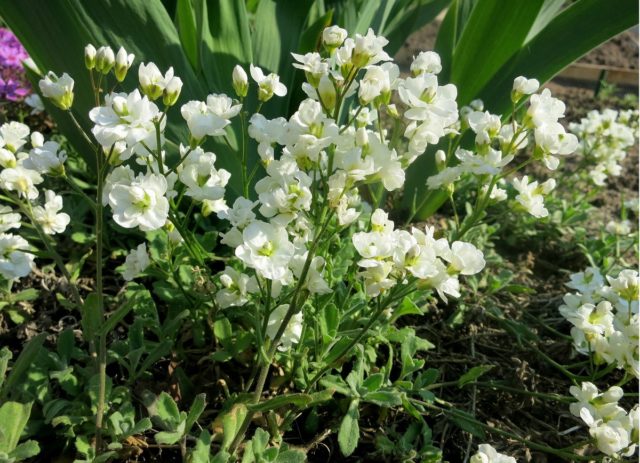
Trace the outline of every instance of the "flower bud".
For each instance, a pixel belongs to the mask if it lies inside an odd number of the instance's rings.
[[[511,94],[511,99],[513,103],[517,103],[524,95],[530,95],[534,93],[538,90],[540,85],[538,79],[528,79],[522,76],[518,76],[514,81],[513,88]]]
[[[140,63],[138,74],[141,88],[143,93],[148,96],[149,99],[153,101],[163,95],[165,84],[165,79],[155,63],[151,62],[147,64]],[[167,75],[173,76],[173,71],[171,67],[167,73]]]
[[[348,34],[346,30],[334,25],[330,27],[325,28],[323,32],[323,44],[327,50],[331,51],[341,46]]]
[[[440,171],[446,167],[446,155],[444,151],[442,150],[437,150],[435,154],[435,158],[436,164],[438,171]]]
[[[115,63],[115,56],[113,50],[107,46],[103,46],[98,49],[96,59],[96,70],[104,74],[108,74],[113,67]]]
[[[95,48],[92,44],[89,44],[85,46],[84,53],[85,64],[87,69],[90,70],[94,68],[96,64],[96,54],[97,52]]]
[[[42,147],[44,144],[44,137],[41,132],[35,131],[31,133],[30,137],[30,141],[31,145],[33,148]]]
[[[368,145],[369,141],[367,131],[365,127],[362,127],[357,129],[355,138],[357,147],[358,146],[364,146]]]
[[[179,98],[183,84],[182,80],[179,77],[175,76],[167,83],[163,93],[163,102],[165,106],[173,106]]]
[[[233,87],[238,97],[243,98],[247,95],[248,89],[248,77],[244,69],[240,65],[236,65],[233,70],[232,75]]]
[[[50,71],[39,83],[39,87],[44,97],[49,98],[55,105],[64,110],[68,110],[72,106],[74,95],[73,93],[74,81],[66,72],[60,78],[54,73]]]
[[[134,54],[127,54],[126,50],[121,46],[115,58],[115,68],[114,72],[118,82],[122,82],[125,78],[127,73],[133,62],[134,58]]]
[[[320,80],[318,87],[318,92],[322,101],[323,105],[329,110],[334,110],[336,103],[336,91],[334,86],[331,80],[328,76],[324,75]]]
[[[392,117],[396,119],[400,119],[400,115],[395,104],[389,104],[386,106],[387,112],[391,117]]]

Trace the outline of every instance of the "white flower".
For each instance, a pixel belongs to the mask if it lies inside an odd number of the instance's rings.
[[[117,224],[125,228],[139,227],[143,232],[157,229],[163,226],[166,222],[169,210],[168,200],[165,196],[167,189],[167,181],[164,176],[157,174],[140,174],[130,182],[125,179],[117,183],[113,183],[108,196],[108,200],[113,212],[113,217]]]
[[[478,446],[478,452],[470,458],[470,463],[516,463],[516,459],[512,457],[498,453],[495,448],[488,444],[482,444]]]
[[[638,301],[640,290],[640,278],[637,270],[626,269],[620,272],[617,279],[607,275],[607,279],[612,289],[622,298],[629,301]]]
[[[239,65],[236,65],[233,70],[232,77],[233,87],[238,97],[243,98],[247,95],[248,89],[248,77],[245,70]]]
[[[253,221],[255,220],[256,216],[252,210],[258,202],[253,202],[243,197],[238,197],[235,201],[232,207],[217,213],[218,218],[229,221],[232,226],[242,230]]]
[[[243,244],[237,247],[235,253],[245,264],[254,269],[264,278],[273,280],[284,281],[290,279],[290,272],[288,265],[294,253],[294,246],[288,239],[287,231],[284,227],[260,221],[254,221],[246,227],[242,233]]]
[[[0,275],[9,280],[20,278],[28,275],[31,271],[33,267],[34,255],[25,251],[29,248],[29,244],[24,238],[15,235],[2,233],[0,236]]]
[[[145,155],[149,154],[138,144],[144,141],[150,149],[156,149],[156,135],[154,122],[160,113],[158,107],[145,95],[143,97],[137,89],[128,94],[124,93],[110,94],[105,97],[105,105],[93,108],[89,114],[90,119],[95,123],[92,132],[101,146],[108,152],[115,143],[122,142],[126,144],[118,157],[121,161],[128,159],[134,152],[142,151]],[[161,131],[166,121],[166,117],[162,122]]]
[[[550,90],[545,88],[541,94],[535,94],[530,97],[530,105],[527,111],[527,117],[531,122],[534,127],[538,127],[546,123],[554,123],[558,121],[558,119],[564,116],[565,104],[560,100],[551,96]]]
[[[302,332],[303,315],[302,312],[298,312],[292,316],[283,332],[278,345],[278,350],[283,351],[290,349],[293,344],[297,344],[299,342]],[[277,307],[270,313],[267,325],[266,336],[273,340],[280,329],[286,314],[289,309],[289,304],[284,304]]]
[[[123,278],[127,281],[131,281],[142,273],[150,264],[150,260],[145,243],[141,243],[137,248],[130,251],[125,260],[123,271]]]
[[[365,74],[360,81],[358,93],[361,104],[365,106],[379,97],[382,103],[389,103],[392,89],[397,87],[397,81],[399,74],[399,70],[398,66],[392,63],[385,63],[379,66],[369,66]]]
[[[388,44],[388,39],[381,36],[376,36],[373,29],[369,28],[367,34],[363,36],[359,34],[355,35],[353,52],[351,58],[352,63],[357,67],[365,67],[383,61],[389,61],[392,59],[382,48]]]
[[[279,76],[274,73],[265,76],[261,68],[250,64],[250,73],[252,77],[258,85],[258,98],[261,102],[265,102],[272,98],[274,94],[281,97],[287,94],[287,87],[279,81]]]
[[[349,33],[345,30],[336,25],[325,28],[323,31],[322,37],[324,46],[330,49],[333,49],[341,46],[347,37]]]
[[[39,87],[43,95],[44,96],[52,100],[55,105],[64,110],[68,110],[72,105],[74,96],[73,92],[74,80],[65,72],[60,78],[54,73],[50,71],[45,77],[39,81]]]
[[[224,128],[231,123],[230,121],[214,113],[210,107],[205,102],[199,101],[190,101],[181,107],[181,113],[187,124],[191,134],[195,140],[200,140],[207,136],[215,136],[224,135]]]
[[[50,235],[58,233],[63,233],[70,221],[70,216],[65,213],[58,213],[62,210],[63,204],[63,200],[61,196],[57,195],[52,190],[45,190],[45,202],[44,206],[36,206],[33,210],[33,215],[35,219],[40,225],[45,233]]]
[[[231,175],[229,172],[223,169],[216,169],[214,166],[216,159],[215,153],[205,152],[199,147],[192,151],[184,162],[180,171],[179,176],[180,181],[186,185],[187,189],[186,195],[191,197],[197,201],[217,201],[222,199],[224,195],[226,186]]]
[[[442,69],[440,56],[436,52],[430,51],[422,51],[413,60],[410,67],[411,72],[414,77],[423,73],[438,74]]]
[[[312,294],[327,294],[331,292],[331,290],[321,274],[325,264],[324,259],[319,256],[315,256],[311,261],[308,269],[305,282],[302,287],[308,290]],[[302,272],[307,259],[308,253],[300,254],[294,256],[290,263],[290,267],[292,270],[295,277],[299,279],[302,275]]]
[[[43,179],[39,173],[33,170],[27,169],[19,165],[12,168],[7,168],[0,172],[0,186],[9,191],[16,191],[21,197],[33,200],[38,197],[38,191],[35,185],[42,183]]]
[[[546,166],[551,170],[555,170],[558,165],[558,159],[551,155],[566,155],[574,153],[579,145],[576,135],[566,133],[563,126],[556,122],[552,123],[544,123],[537,127],[534,132],[535,140],[537,148],[542,152],[542,159]]]
[[[224,94],[212,94],[208,96],[206,101],[208,109],[217,116],[223,119],[230,119],[236,116],[240,111],[242,107],[242,104],[234,105],[231,98]]]
[[[611,220],[605,225],[605,230],[609,233],[617,235],[624,236],[631,234],[631,222],[628,220],[624,220],[619,222]]]
[[[26,140],[30,133],[30,130],[28,126],[22,123],[15,121],[10,121],[12,122],[5,123],[0,126],[0,146],[14,153],[18,152],[23,147],[27,140]]]
[[[440,256],[444,259],[449,262],[448,272],[459,273],[465,275],[472,275],[478,273],[484,268],[485,264],[483,253],[473,245],[466,242],[457,241],[452,243],[450,253],[446,253]]]
[[[450,185],[454,183],[459,179],[462,173],[462,169],[458,166],[451,167],[447,167],[438,173],[427,178],[426,186],[431,190],[435,190],[441,187]]]
[[[574,273],[570,275],[570,282],[566,284],[566,286],[579,292],[584,294],[589,295],[601,289],[604,284],[604,278],[597,267],[589,267],[582,272]]]
[[[224,287],[217,292],[215,297],[217,302],[221,308],[225,308],[233,306],[242,306],[248,302],[248,296],[259,291],[259,287],[256,278],[239,272],[231,267],[226,267],[223,273],[220,274],[220,283]]]
[[[6,232],[12,228],[21,228],[21,218],[20,214],[13,212],[9,206],[0,206],[0,233]]]
[[[601,423],[590,427],[589,432],[592,437],[596,440],[596,444],[599,450],[607,455],[612,456],[625,449],[629,446],[630,442],[629,437],[629,432],[619,421],[610,421],[605,423]]]
[[[169,68],[164,76],[162,74],[155,63],[151,62],[147,64],[141,63],[138,70],[138,75],[141,88],[143,92],[150,100],[154,100],[162,96],[167,85],[174,78],[174,72],[172,67]]]
[[[512,101],[517,102],[525,95],[530,95],[538,91],[540,85],[538,79],[528,79],[522,76],[518,76],[514,81],[511,96]]]
[[[67,159],[67,155],[65,151],[60,149],[60,145],[53,141],[47,141],[40,147],[35,147],[29,151],[29,156],[22,162],[25,168],[34,170],[42,174],[60,175],[64,173],[64,163]]]
[[[315,52],[311,52],[304,55],[294,53],[290,53],[298,63],[293,63],[293,66],[298,69],[305,71],[305,75],[308,81],[314,88],[318,87],[321,78],[327,74],[329,70],[328,64],[323,60],[319,53]]]
[[[520,179],[516,178],[512,181],[513,186],[519,193],[515,199],[523,209],[535,217],[542,218],[548,216],[548,211],[544,206],[544,198],[543,194],[546,194],[555,188],[555,179],[550,179],[539,186],[537,181],[529,183],[529,177],[526,175]]]

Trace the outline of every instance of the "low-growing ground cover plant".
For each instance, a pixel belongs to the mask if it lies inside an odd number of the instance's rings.
[[[236,66],[230,76],[235,95],[211,93],[202,100],[180,101],[183,82],[173,69],[138,63],[136,89],[124,85],[136,59],[123,48],[86,46],[84,60],[93,88],[76,89],[73,77],[58,69],[44,74],[38,89],[51,102],[70,115],[76,92],[91,92],[96,106],[89,113],[91,132],[76,128],[94,150],[97,178],[90,184],[82,159],[58,142],[13,121],[2,125],[0,273],[6,282],[5,310],[20,322],[19,302],[33,297],[20,283],[40,266],[58,277],[56,301],[77,321],[60,332],[54,345],[34,336],[14,363],[1,388],[1,455],[7,462],[55,452],[71,454],[75,461],[101,462],[173,450],[179,459],[194,462],[302,462],[327,436],[335,435],[341,457],[350,457],[370,423],[392,416],[403,424],[376,436],[371,454],[384,461],[441,461],[439,443],[433,441],[430,421],[443,414],[471,434],[480,436],[490,427],[439,395],[438,369],[428,366],[422,354],[437,347],[407,320],[418,318],[443,303],[472,296],[481,301],[509,283],[487,287],[483,273],[491,253],[487,229],[505,217],[533,217],[537,220],[551,215],[545,204],[558,183],[555,177],[561,158],[581,148],[607,144],[612,150],[632,142],[627,135],[601,142],[584,136],[584,126],[575,130],[580,139],[561,124],[565,109],[537,80],[519,77],[512,84],[513,111],[504,119],[485,110],[479,101],[457,108],[457,87],[442,82],[440,57],[432,51],[415,56],[410,75],[404,78],[384,48],[388,41],[372,31],[348,37],[347,31],[333,25],[322,32],[322,49],[292,58],[304,74],[304,99],[291,117],[266,118],[260,111],[292,91],[277,76],[253,65]],[[620,387],[638,375],[638,273],[608,266],[607,283],[596,268],[573,276],[569,287],[580,293],[568,296],[560,312],[575,328],[570,332],[577,353],[589,356],[587,376],[564,368],[570,381],[566,391],[578,400],[568,407],[589,428],[588,455],[523,438],[503,428],[493,431],[503,439],[516,439],[535,450],[576,461],[633,455],[638,440],[637,409],[618,405],[625,392]],[[439,173],[424,180],[431,190],[444,188],[449,195],[453,219],[445,226],[402,224],[384,210],[403,187],[406,170],[428,147],[444,141],[448,148],[435,153]],[[220,168],[212,139],[231,146],[231,126],[240,126],[237,173]],[[487,443],[466,454],[473,462],[516,461]],[[491,369],[491,365],[475,365],[453,382],[459,388],[478,387],[478,379]],[[620,368],[626,374],[617,386],[601,393],[592,382]],[[189,138],[172,140],[164,131],[169,117],[187,126]],[[71,239],[82,254],[68,258],[56,238]],[[247,113],[243,104],[251,91],[260,102],[254,114]],[[11,361],[11,350],[3,347],[1,369],[3,379]],[[232,175],[240,177],[241,195],[227,188]],[[521,171],[535,164],[546,179]],[[257,149],[260,163],[248,163],[250,149]],[[56,435],[38,447],[39,433]],[[567,406],[572,396],[551,396]]]

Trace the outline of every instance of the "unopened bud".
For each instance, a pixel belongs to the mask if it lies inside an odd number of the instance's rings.
[[[442,150],[437,150],[435,154],[435,158],[436,164],[438,171],[440,171],[446,167],[446,155],[444,151]]]
[[[179,98],[183,84],[182,80],[179,77],[175,76],[167,83],[163,93],[163,102],[165,106],[173,106]]]
[[[329,110],[334,110],[336,103],[336,91],[333,83],[327,75],[323,75],[319,83],[318,88],[318,92],[322,101],[323,105]]]
[[[115,56],[113,50],[107,46],[103,46],[98,49],[96,59],[96,70],[104,74],[108,74],[113,67],[115,63]]]
[[[132,54],[127,54],[126,50],[121,46],[115,58],[115,68],[114,72],[117,80],[121,83],[125,78],[127,73],[133,62],[135,56]]]
[[[89,44],[85,46],[84,53],[85,64],[88,70],[89,69],[90,70],[94,68],[96,64],[96,56],[97,52],[95,48],[92,44]]]
[[[334,25],[330,27],[325,28],[323,32],[323,44],[327,50],[331,51],[341,46],[344,41],[347,37],[348,33],[346,30]]]
[[[248,91],[248,77],[244,69],[240,65],[236,65],[233,70],[232,77],[233,87],[238,97],[243,98],[247,95]]]

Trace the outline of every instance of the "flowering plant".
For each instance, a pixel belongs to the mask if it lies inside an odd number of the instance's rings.
[[[307,97],[290,118],[267,118],[260,110],[272,100],[291,92],[277,75],[250,64],[249,71],[237,65],[231,77],[236,97],[214,93],[179,105],[189,138],[172,141],[164,131],[184,85],[172,68],[162,70],[152,62],[138,66],[138,88],[128,92],[122,88],[135,57],[122,49],[85,47],[85,63],[91,78],[95,106],[90,112],[91,134],[76,125],[96,154],[95,191],[84,189],[67,166],[64,148],[16,122],[2,125],[0,188],[4,191],[0,241],[0,274],[10,283],[29,274],[35,265],[35,242],[42,243],[69,285],[70,306],[82,314],[83,339],[93,357],[92,374],[73,370],[73,337],[53,355],[57,379],[66,394],[78,393],[81,380],[91,391],[82,407],[69,400],[42,407],[48,423],[62,427],[84,461],[105,461],[130,448],[132,437],[152,431],[157,446],[178,446],[184,459],[195,462],[232,461],[242,452],[243,461],[304,461],[305,451],[282,442],[284,434],[303,416],[315,431],[319,428],[318,407],[336,403],[339,424],[331,425],[343,456],[352,455],[359,442],[362,405],[405,411],[415,422],[424,460],[440,458],[424,418],[437,398],[427,389],[436,379],[416,354],[434,347],[413,328],[396,324],[401,317],[424,315],[428,308],[464,296],[466,281],[485,269],[485,255],[469,238],[496,202],[507,201],[511,210],[540,218],[548,216],[543,200],[556,186],[552,178],[543,182],[513,175],[535,161],[551,171],[558,167],[558,158],[575,150],[579,141],[560,124],[565,105],[534,79],[516,78],[510,98],[517,110],[506,119],[484,110],[480,102],[458,109],[456,86],[438,82],[442,66],[438,54],[424,51],[413,60],[409,77],[403,77],[384,49],[387,40],[371,31],[351,37],[336,25],[324,30],[322,50],[292,57],[306,78],[301,89]],[[464,216],[457,216],[450,232],[434,226],[399,227],[382,208],[389,194],[403,187],[407,167],[439,141],[448,142],[448,150],[437,152],[438,174],[425,180],[430,189],[442,188],[450,196],[464,194],[475,203]],[[173,358],[172,368],[179,368],[187,335],[204,355],[197,363],[238,369],[234,377],[219,377],[220,401],[213,426],[194,431],[206,408],[205,395],[192,393],[189,411],[180,411],[175,395],[147,390],[139,394],[148,412],[143,416],[133,407],[131,386],[162,358]],[[64,182],[87,203],[94,217],[95,284],[86,295],[51,240],[72,222],[56,189],[40,190],[48,183]],[[120,270],[127,286],[111,294],[105,285],[106,242],[118,233],[137,239]],[[232,174],[221,166],[210,145],[213,139],[229,144],[233,123],[242,127],[239,149],[241,195],[227,189]],[[38,85],[44,97],[71,115],[76,90],[72,76],[48,72]],[[473,461],[512,461],[486,444]],[[14,233],[25,221],[36,231],[31,242]],[[256,91],[256,111],[248,111],[249,91]],[[254,145],[261,161],[251,166],[247,160]],[[150,289],[133,282],[147,277],[154,281]],[[194,390],[197,386],[183,381],[178,389]],[[514,162],[531,145],[532,155]],[[166,310],[159,311],[154,298],[166,303]],[[255,182],[256,173],[263,168],[265,175]],[[251,439],[246,434],[257,423]]]

